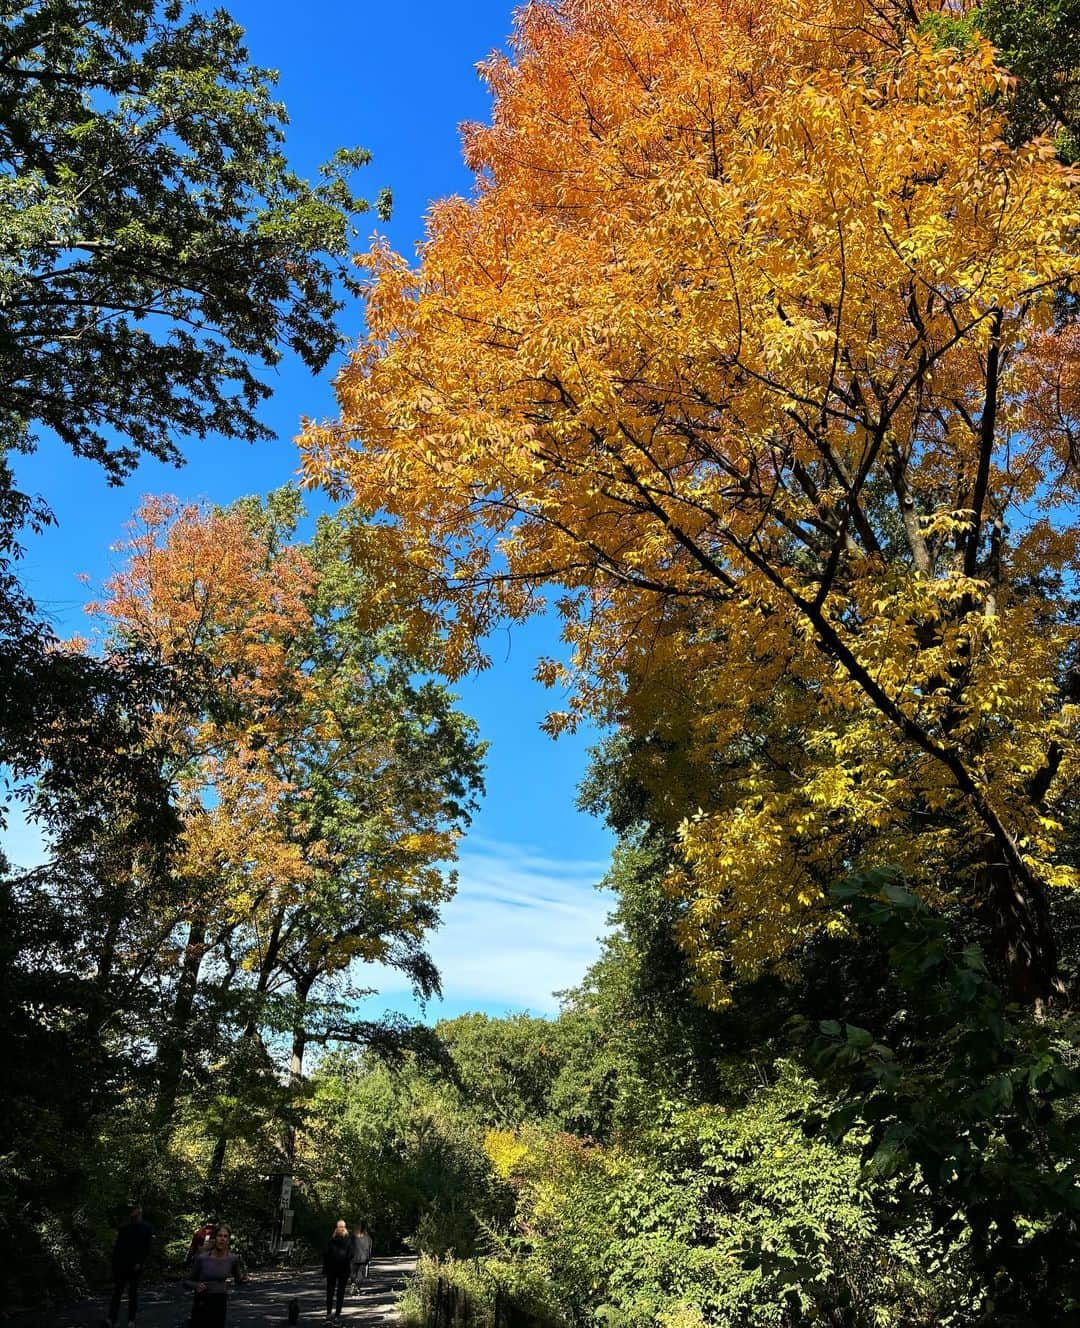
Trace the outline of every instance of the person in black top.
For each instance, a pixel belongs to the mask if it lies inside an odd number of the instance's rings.
[[[324,1255],[323,1270],[326,1277],[326,1319],[330,1319],[333,1312],[337,1320],[341,1319],[343,1301],[346,1287],[350,1276],[354,1244],[344,1220],[339,1220],[331,1236]]]
[[[113,1290],[107,1321],[110,1327],[116,1323],[125,1288],[128,1293],[128,1327],[134,1328],[138,1304],[138,1290],[140,1277],[148,1255],[153,1237],[152,1228],[144,1221],[141,1205],[136,1204],[131,1207],[129,1223],[119,1229],[112,1255]]]

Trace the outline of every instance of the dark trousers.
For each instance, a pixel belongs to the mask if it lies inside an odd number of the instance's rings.
[[[343,1304],[345,1292],[349,1276],[348,1270],[343,1272],[327,1273],[326,1278],[327,1287],[326,1294],[326,1310],[328,1314],[334,1312],[340,1316]]]
[[[205,1294],[195,1293],[191,1319],[191,1328],[223,1328],[226,1320],[227,1294]]]
[[[108,1316],[110,1322],[115,1324],[119,1314],[120,1307],[126,1287],[128,1296],[128,1323],[135,1323],[138,1304],[138,1288],[141,1269],[126,1269],[113,1267],[113,1289]]]

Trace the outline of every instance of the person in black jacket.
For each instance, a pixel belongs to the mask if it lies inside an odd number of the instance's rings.
[[[128,1327],[133,1328],[136,1322],[139,1282],[150,1248],[153,1237],[152,1228],[144,1221],[141,1205],[136,1203],[131,1207],[129,1221],[118,1232],[112,1255],[113,1291],[106,1323],[111,1326],[116,1324],[125,1289],[128,1294]]]
[[[353,1253],[353,1239],[349,1234],[344,1220],[338,1220],[324,1253],[323,1268],[326,1279],[326,1318],[340,1321],[345,1291],[350,1275]]]

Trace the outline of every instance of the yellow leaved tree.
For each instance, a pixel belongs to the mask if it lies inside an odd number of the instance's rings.
[[[307,477],[390,517],[380,535],[387,569],[445,621],[450,658],[465,667],[493,619],[527,614],[543,585],[560,586],[574,697],[557,726],[588,712],[645,732],[678,722],[695,774],[673,800],[687,865],[671,885],[688,899],[683,938],[710,998],[722,1002],[729,975],[782,960],[803,937],[833,924],[827,885],[857,866],[897,862],[926,897],[964,900],[991,924],[1017,994],[1042,999],[1058,980],[1047,892],[1078,884],[1064,844],[1077,765],[1075,440],[1080,423],[1080,381],[1067,287],[1080,262],[1078,179],[1040,139],[1013,150],[1003,139],[1004,77],[987,42],[941,45],[934,6],[836,0],[559,0],[520,11],[511,54],[484,67],[495,100],[490,124],[465,133],[475,192],[436,204],[415,267],[380,245],[371,252],[367,334],[338,381],[340,421],[308,426],[302,439]]]

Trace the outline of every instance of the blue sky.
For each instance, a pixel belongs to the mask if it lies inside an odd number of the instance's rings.
[[[592,888],[605,869],[611,841],[603,826],[575,810],[575,793],[594,734],[569,735],[554,743],[538,730],[540,719],[560,701],[531,680],[535,659],[558,649],[554,626],[544,619],[495,639],[490,671],[459,686],[463,706],[477,718],[490,747],[487,800],[462,851],[459,891],[432,946],[444,977],[445,998],[428,1016],[455,1014],[467,1009],[553,1011],[551,992],[578,981],[594,955],[610,901]],[[422,234],[424,214],[433,198],[469,191],[470,179],[462,164],[458,124],[487,117],[489,103],[474,66],[507,39],[511,26],[511,0],[447,5],[425,0],[387,5],[324,0],[223,0],[246,31],[252,60],[280,71],[279,90],[291,120],[287,149],[294,168],[308,175],[339,146],[365,146],[374,161],[358,179],[369,198],[386,184],[394,191],[394,216],[385,230],[395,247],[409,254]],[[113,564],[109,551],[143,493],[167,492],[221,502],[279,486],[296,472],[294,438],[301,415],[333,416],[332,371],[315,380],[296,361],[287,361],[274,375],[275,396],[262,413],[278,440],[254,446],[211,440],[184,448],[189,463],[181,470],[147,462],[122,489],[109,489],[99,470],[50,442],[15,467],[21,484],[47,498],[60,525],[31,543],[22,571],[30,591],[63,635],[79,629],[86,590],[76,578],[82,572],[98,584]],[[17,861],[34,853],[34,837],[13,825],[8,849]],[[395,991],[393,975],[378,974],[386,1006],[407,1006],[405,993]],[[346,314],[346,326],[360,327],[359,308]]]

